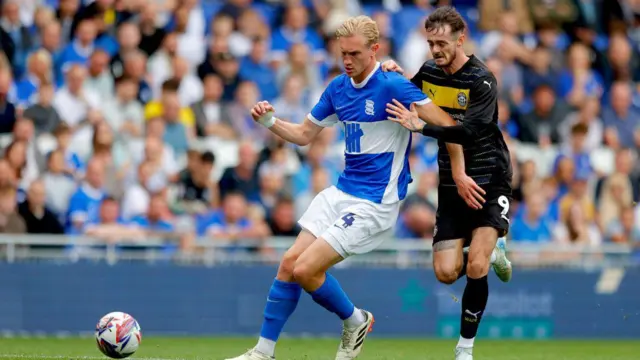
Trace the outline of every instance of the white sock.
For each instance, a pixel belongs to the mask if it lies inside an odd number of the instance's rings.
[[[276,342],[272,340],[261,337],[260,337],[258,341],[258,343],[256,347],[256,350],[265,355],[273,357],[275,354],[275,350]]]
[[[355,307],[354,306],[354,311],[352,315],[348,318],[344,320],[344,323],[346,327],[352,329],[357,327],[363,324],[366,320],[364,313],[359,309]]]
[[[494,262],[498,259],[497,258],[496,250],[494,249],[491,254],[490,261],[491,264],[496,263]]]
[[[460,336],[457,346],[457,347],[466,348],[473,348],[474,342],[475,337],[470,339],[462,338],[464,337]]]

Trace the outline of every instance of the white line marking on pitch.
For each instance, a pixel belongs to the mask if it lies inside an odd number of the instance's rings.
[[[103,360],[108,359],[107,357],[87,356],[64,356],[40,355],[32,354],[28,355],[20,354],[0,354],[0,358],[19,359],[56,359],[79,360]],[[186,359],[172,358],[140,358],[134,357],[130,360],[184,360]]]

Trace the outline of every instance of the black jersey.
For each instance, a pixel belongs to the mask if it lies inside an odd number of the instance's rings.
[[[498,126],[498,109],[497,82],[494,76],[482,62],[472,55],[462,68],[453,74],[447,74],[431,60],[426,62],[412,80],[433,102],[449,114],[458,124],[463,126],[472,135],[467,143],[463,144],[466,174],[473,178],[476,183],[484,188],[496,186],[503,188],[511,183],[512,172],[509,152],[501,132]],[[439,150],[438,158],[440,186],[445,187],[455,187],[452,175],[450,158],[444,141],[438,140]]]

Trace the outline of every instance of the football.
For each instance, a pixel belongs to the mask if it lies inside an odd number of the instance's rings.
[[[120,359],[130,356],[136,352],[141,342],[142,335],[140,327],[138,323],[131,315],[121,312],[111,312],[101,318],[96,327],[95,335],[98,348],[103,354],[111,358]]]

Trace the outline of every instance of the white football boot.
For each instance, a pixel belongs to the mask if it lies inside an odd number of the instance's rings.
[[[336,355],[335,360],[351,360],[356,358],[361,352],[363,343],[368,333],[372,331],[372,328],[375,321],[373,315],[369,312],[361,309],[366,319],[363,324],[353,329],[349,329],[343,325],[343,329],[340,346]]]
[[[244,354],[237,357],[226,359],[227,360],[275,360],[275,357],[272,357],[261,353],[254,348],[248,351]]]
[[[470,348],[456,347],[455,352],[455,360],[473,360],[473,356],[472,354],[473,348]]]
[[[507,259],[506,252],[506,238],[499,238],[496,244],[496,246],[493,252],[495,255],[495,259],[492,265],[494,271],[499,279],[504,282],[510,282],[512,275],[512,267],[511,262]]]

